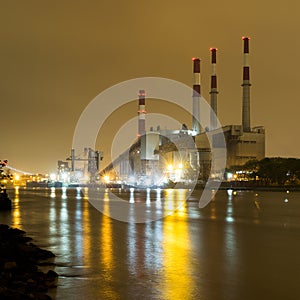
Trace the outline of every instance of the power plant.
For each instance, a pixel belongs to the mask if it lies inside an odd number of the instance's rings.
[[[112,183],[142,186],[163,186],[169,183],[179,182],[185,184],[199,180],[206,181],[210,178],[223,179],[225,165],[220,169],[215,161],[214,150],[219,147],[218,137],[222,136],[225,149],[226,146],[226,168],[243,165],[250,160],[262,160],[265,156],[265,131],[263,126],[251,127],[250,110],[250,82],[249,47],[250,37],[242,37],[243,43],[243,64],[242,89],[242,120],[241,124],[221,126],[218,120],[218,95],[216,66],[217,62],[217,48],[210,48],[211,62],[210,108],[209,115],[209,125],[203,128],[201,118],[205,117],[202,105],[200,67],[201,58],[193,57],[193,85],[191,97],[192,117],[190,130],[184,123],[179,129],[161,129],[159,125],[154,131],[153,125],[148,132],[146,128],[146,92],[143,88],[138,91],[138,112],[137,139],[128,149],[106,167],[99,172],[99,162],[103,157],[103,153],[86,147],[83,153],[75,156],[74,148],[71,152],[71,156],[66,159],[72,162],[70,167],[68,162],[58,161],[58,180],[73,183],[95,183],[101,178],[107,183]]]
[[[158,125],[155,131],[151,126],[150,131],[146,132],[146,91],[140,90],[138,94],[139,99],[138,118],[138,138],[132,146],[109,165],[100,172],[109,181],[145,186],[152,185],[159,186],[168,181],[179,182],[186,182],[196,176],[201,180],[207,180],[211,174],[216,177],[221,177],[217,170],[210,171],[213,167],[211,146],[207,135],[217,135],[221,131],[224,135],[226,146],[226,169],[235,166],[241,166],[250,160],[262,160],[265,156],[265,131],[263,126],[250,127],[250,88],[249,41],[250,37],[243,37],[243,56],[244,54],[242,85],[242,120],[241,124],[218,127],[217,117],[218,113],[218,96],[216,67],[217,59],[217,48],[210,48],[212,73],[211,74],[210,101],[211,108],[210,117],[210,124],[208,128],[201,128],[200,111],[201,107],[200,103],[201,93],[200,58],[193,58],[193,72],[194,76],[192,102],[192,127],[190,131],[184,123],[181,129],[173,130],[162,130]]]

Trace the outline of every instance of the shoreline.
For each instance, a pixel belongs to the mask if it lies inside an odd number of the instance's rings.
[[[253,190],[274,191],[300,191],[300,186],[279,186],[257,185],[243,185],[227,182],[229,183],[225,182],[218,187],[219,190],[225,190],[229,189],[238,190]],[[128,190],[131,188],[129,187],[109,186],[105,187],[103,186],[99,186],[99,189],[117,189]],[[20,188],[30,190],[35,190],[52,189],[49,187],[35,187],[17,186]],[[197,184],[194,189],[197,190],[203,189],[205,188],[205,184]],[[147,190],[147,188],[141,187],[133,187],[137,190]],[[13,190],[14,190],[15,186],[10,186],[6,188],[8,191]],[[65,187],[63,188],[70,189],[76,189],[79,187],[68,186],[70,187]],[[161,190],[169,189],[173,189],[172,187],[164,188],[160,187]],[[214,189],[214,184],[209,184],[211,189]],[[56,187],[57,190],[62,189],[62,187]],[[150,187],[150,189],[157,189],[157,187]],[[183,184],[180,188],[185,188]],[[78,188],[82,188],[84,187],[80,187]]]
[[[25,232],[19,229],[11,227],[5,224],[0,224],[0,299],[28,299],[49,300],[53,299],[47,294],[50,288],[56,288],[58,276],[58,274],[51,269],[46,273],[42,272],[40,267],[45,266],[55,266],[55,264],[49,260],[56,256],[50,251],[42,249],[31,242],[32,238],[26,236]]]

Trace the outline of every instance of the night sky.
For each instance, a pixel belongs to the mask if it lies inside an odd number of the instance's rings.
[[[69,155],[72,144],[73,133],[80,114],[93,98],[110,86],[129,79],[146,76],[166,77],[189,85],[193,83],[191,58],[198,55],[201,59],[201,71],[203,96],[209,100],[210,70],[210,47],[218,47],[218,60],[219,118],[223,125],[241,123],[242,69],[242,35],[250,36],[251,96],[251,126],[264,125],[266,129],[266,156],[299,157],[300,142],[299,135],[299,94],[300,2],[295,0],[277,1],[241,1],[237,0],[221,1],[160,1],[41,1],[37,0],[15,1],[1,1],[0,34],[1,39],[0,56],[1,138],[0,159],[8,159],[11,166],[25,171],[49,173],[56,170],[57,159],[63,160]],[[101,130],[97,147],[107,156],[112,136],[127,119],[136,116],[137,104],[133,102],[115,113],[106,125],[110,130]],[[190,125],[190,119],[172,108],[175,118]],[[154,103],[147,105],[148,112],[164,112],[164,108]]]

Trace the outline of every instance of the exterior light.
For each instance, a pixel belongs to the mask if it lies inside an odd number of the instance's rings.
[[[106,183],[109,183],[110,179],[108,175],[105,175],[103,178]]]
[[[56,180],[56,174],[52,173],[51,175],[50,173],[50,178],[52,181]]]
[[[171,171],[173,170],[173,165],[171,164],[170,163],[167,167],[168,170]]]

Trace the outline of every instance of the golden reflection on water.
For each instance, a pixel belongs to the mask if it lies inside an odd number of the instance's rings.
[[[175,190],[171,189],[167,189],[166,192],[165,197],[164,210],[167,211],[167,214],[171,214],[172,213],[174,209],[175,201],[174,194],[175,196]]]
[[[84,188],[84,195],[85,195],[82,200],[82,208],[83,212],[82,216],[83,236],[83,256],[84,264],[85,264],[89,265],[91,261],[92,250],[91,243],[91,238],[90,217],[90,213],[88,197],[88,188]]]
[[[163,255],[164,275],[165,279],[162,287],[163,293],[163,299],[177,300],[187,299],[191,299],[191,292],[193,289],[193,283],[191,273],[191,259],[189,255],[191,248],[191,243],[189,235],[187,219],[187,209],[185,204],[178,206],[178,210],[171,216],[165,217],[163,228]],[[177,200],[181,201],[184,200],[186,191],[182,190],[174,190],[171,192],[166,192],[166,204],[167,208],[174,207],[174,204],[178,204]]]
[[[216,220],[217,216],[216,218],[216,205],[214,199],[210,202],[210,219],[212,220]]]
[[[114,300],[118,298],[117,292],[113,289],[113,284],[109,284],[109,282],[113,282],[114,278],[113,277],[113,244],[112,221],[110,217],[109,202],[110,201],[109,196],[108,190],[106,190],[103,196],[103,210],[101,228],[101,235],[100,239],[101,251],[100,251],[102,267],[102,271],[105,272],[105,277],[108,282],[105,293],[106,298]]]
[[[110,217],[108,217],[110,213],[109,210],[109,196],[107,190],[104,194],[103,211],[103,215],[101,227],[101,243],[102,247],[101,249],[102,251],[101,256],[102,262],[105,267],[106,270],[111,270],[112,266],[112,234],[111,221]]]
[[[215,199],[216,191],[214,190],[212,190],[211,199],[212,199],[210,203],[210,219],[212,220],[216,220],[217,216],[216,218],[216,208]]]
[[[22,229],[21,222],[21,216],[19,204],[19,186],[16,186],[15,189],[15,194],[13,203],[12,218],[12,222],[13,226],[15,226],[21,229]]]

